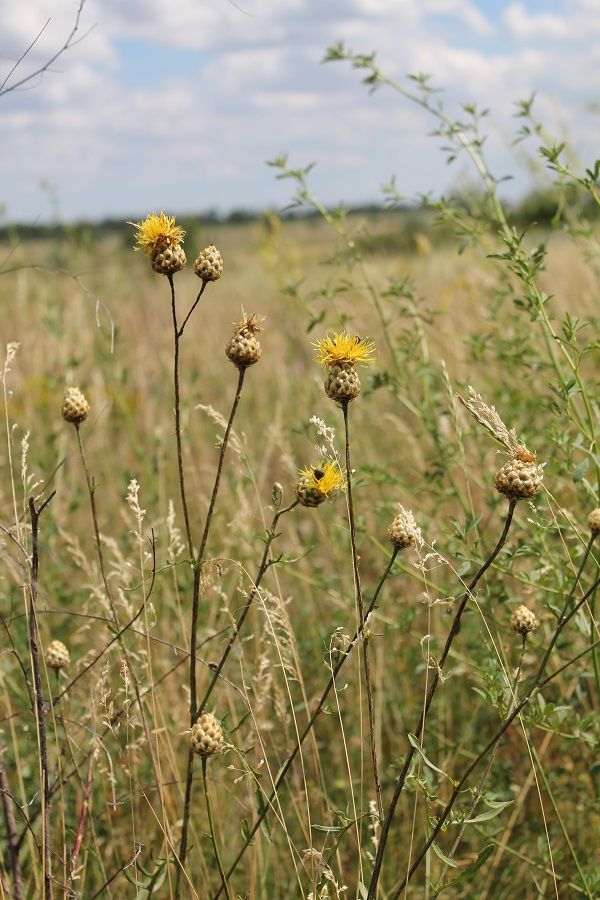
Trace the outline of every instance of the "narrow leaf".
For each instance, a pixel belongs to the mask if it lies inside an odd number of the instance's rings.
[[[428,759],[415,736],[409,733],[408,738],[410,743],[419,754],[428,767],[452,781],[452,779],[443,770],[439,768]]]
[[[437,856],[447,865],[453,868],[457,868],[457,863],[452,859],[446,856],[434,841],[431,846]]]
[[[495,849],[495,844],[489,844],[480,851],[475,862],[466,868],[453,880],[445,884],[436,892],[437,897],[447,887],[463,882],[470,881],[477,872],[486,861]]]

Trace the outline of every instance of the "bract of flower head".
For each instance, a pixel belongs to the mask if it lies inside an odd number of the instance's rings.
[[[352,336],[346,332],[339,333],[335,332],[332,338],[328,333],[325,338],[318,341],[313,344],[318,350],[316,361],[323,365],[326,369],[337,364],[358,364],[367,365],[375,361],[370,356],[375,350],[375,344],[357,335]]]
[[[137,245],[134,249],[139,250],[143,249],[146,255],[151,256],[157,244],[162,243],[176,246],[182,241],[185,234],[184,229],[175,224],[176,216],[168,216],[162,211],[159,216],[154,213],[149,214],[144,221],[139,223],[131,222],[127,223],[138,229],[135,236]]]
[[[345,489],[345,477],[338,464],[333,461],[328,461],[324,462],[320,461],[318,466],[305,469],[299,472],[300,477],[305,480],[304,485],[305,489],[315,490],[324,497],[328,497],[335,489]]]

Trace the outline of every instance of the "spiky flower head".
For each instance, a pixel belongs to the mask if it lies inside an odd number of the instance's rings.
[[[375,361],[370,356],[375,350],[375,344],[357,335],[352,336],[345,332],[340,333],[334,332],[333,338],[329,335],[313,344],[318,352],[315,360],[327,369],[336,365],[369,365]]]
[[[221,725],[213,714],[209,713],[204,713],[199,717],[197,721],[192,727],[190,737],[190,745],[193,752],[201,756],[206,758],[220,752],[224,749],[223,735]]]
[[[143,250],[146,255],[151,256],[157,244],[167,243],[176,245],[183,241],[186,232],[179,226],[175,226],[176,216],[166,216],[163,210],[158,216],[154,212],[148,215],[145,220],[139,223],[131,222],[126,223],[138,229],[135,235],[137,245],[134,250]]]
[[[310,467],[299,472],[299,480],[296,485],[295,491],[296,497],[302,506],[313,508],[320,505],[336,490],[345,487],[345,478],[338,464],[333,461],[320,461],[316,467]]]
[[[70,659],[70,655],[66,646],[60,640],[54,640],[47,646],[45,657],[46,665],[50,668],[59,670],[68,666]]]
[[[358,335],[352,336],[345,332],[339,333],[335,332],[332,338],[328,333],[325,338],[313,343],[318,350],[316,361],[323,365],[327,373],[327,377],[324,384],[325,392],[330,399],[340,403],[348,403],[359,395],[361,388],[361,384],[355,364],[367,365],[375,361],[369,356],[374,350],[374,343],[361,339]]]
[[[596,508],[591,511],[588,517],[588,525],[590,529],[591,533],[594,537],[598,536],[600,533],[600,508]]]
[[[510,625],[513,630],[521,635],[526,636],[539,626],[539,622],[534,613],[522,604],[513,612],[510,618]]]
[[[262,351],[256,335],[264,331],[260,324],[266,317],[256,314],[249,315],[244,313],[244,318],[242,322],[236,324],[234,333],[225,349],[226,355],[239,369],[243,369],[258,362],[260,358]]]
[[[419,547],[422,543],[421,530],[417,525],[411,510],[407,511],[400,503],[400,512],[394,519],[388,529],[388,538],[397,550],[403,550],[416,543]]]
[[[87,419],[90,411],[90,407],[88,402],[84,395],[78,387],[66,387],[61,412],[63,419],[67,422],[77,426]]]
[[[200,252],[194,264],[194,270],[197,276],[204,281],[215,281],[219,279],[223,272],[223,261],[220,253],[214,245],[211,245]]]
[[[495,488],[511,501],[517,501],[523,499],[530,499],[541,490],[543,475],[543,466],[536,466],[535,455],[524,447],[514,450],[514,454],[510,460],[502,466],[495,476]]]
[[[134,250],[143,250],[151,259],[152,268],[159,273],[170,275],[180,270],[185,266],[186,260],[185,253],[180,244],[185,234],[184,230],[175,224],[175,216],[167,216],[163,211],[158,216],[153,212],[141,223],[127,222],[138,229],[135,236],[137,245]]]
[[[538,493],[541,488],[544,465],[536,465],[536,457],[517,436],[514,429],[509,430],[494,407],[487,404],[481,396],[469,385],[469,401],[457,394],[458,398],[474,417],[509,453],[510,459],[495,475],[495,488],[512,502],[522,499],[530,499]]]

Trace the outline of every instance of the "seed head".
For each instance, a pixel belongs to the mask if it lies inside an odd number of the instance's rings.
[[[200,252],[194,264],[194,270],[197,276],[204,281],[215,281],[219,279],[223,272],[223,262],[220,253],[214,245],[211,245]]]
[[[209,713],[204,713],[198,719],[196,723],[192,726],[190,738],[190,745],[193,752],[203,757],[209,757],[223,750],[224,748],[222,729],[220,724],[213,714]]]
[[[81,391],[78,387],[66,387],[61,413],[64,420],[77,426],[87,419],[89,415],[90,409],[89,403]]]
[[[541,490],[543,475],[543,466],[537,466],[535,462],[535,455],[525,448],[514,449],[512,458],[502,466],[495,476],[495,488],[510,500],[515,501],[523,499],[530,499]]]
[[[259,342],[256,335],[264,331],[260,324],[266,317],[256,314],[248,315],[244,313],[244,320],[236,324],[234,333],[225,349],[227,357],[235,364],[238,369],[243,369],[258,362],[262,352]]]
[[[70,655],[66,646],[60,640],[54,640],[47,646],[45,657],[46,665],[50,668],[58,670],[67,667],[70,662]]]
[[[540,624],[535,615],[532,611],[528,609],[525,605],[521,604],[513,613],[510,618],[510,627],[516,632],[522,635],[527,635],[537,628]]]
[[[598,536],[600,533],[600,508],[596,508],[591,511],[588,517],[588,525],[590,529],[591,533],[594,537]]]
[[[400,505],[400,512],[395,518],[387,530],[388,538],[396,549],[403,550],[416,543],[419,545],[422,543],[421,532],[415,521],[412,511],[408,511]]]
[[[311,467],[299,472],[299,479],[295,489],[296,497],[300,504],[308,508],[313,508],[322,504],[335,490],[345,487],[345,478],[337,463],[332,461],[320,461],[316,467]]]

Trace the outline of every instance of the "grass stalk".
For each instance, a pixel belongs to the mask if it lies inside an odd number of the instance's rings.
[[[248,831],[245,842],[227,871],[227,879],[230,879],[268,813],[273,807],[279,790],[283,784],[306,738],[310,733],[322,712],[329,695],[344,664],[351,654],[358,641],[363,638],[364,624],[376,606],[377,600],[386,580],[392,569],[399,551],[398,548],[394,547],[386,568],[379,582],[372,599],[367,609],[364,620],[354,634],[346,649],[341,652],[340,657],[314,710],[294,747],[281,767],[275,780],[270,794],[263,804],[262,810]],[[221,895],[220,889],[215,895],[214,900]]]

